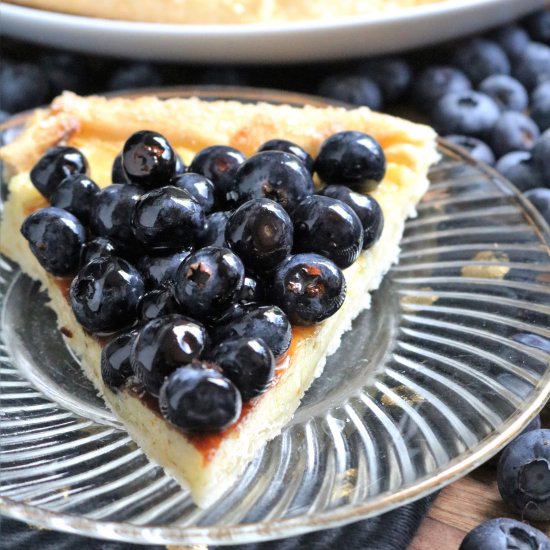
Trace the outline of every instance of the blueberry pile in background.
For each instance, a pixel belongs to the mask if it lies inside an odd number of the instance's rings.
[[[550,224],[550,11],[540,11],[520,21],[465,40],[418,51],[406,55],[332,63],[285,66],[203,66],[121,61],[43,49],[9,40],[3,41],[3,62],[0,70],[0,119],[6,119],[10,114],[44,104],[65,89],[83,94],[168,85],[218,85],[267,87],[316,94],[357,105],[363,105],[432,124],[440,134],[468,151],[471,156],[492,166],[516,185]],[[523,521],[504,518],[495,519],[478,526],[462,541],[461,550],[524,548],[550,549],[550,540],[542,532],[524,522],[531,521],[544,528],[550,520],[550,430],[542,428],[538,416],[492,463],[496,468],[498,487],[506,507]],[[159,308],[169,312],[171,305],[160,290],[143,306],[141,315],[146,320],[148,307],[156,316]],[[110,243],[99,238],[83,247],[87,261],[104,254]],[[128,364],[110,364],[111,385],[116,386],[123,378]],[[128,333],[119,341],[113,340],[113,351],[128,348],[136,334]],[[253,280],[245,280],[242,290],[245,302],[257,292]],[[223,228],[228,219],[224,212],[214,212],[211,228]],[[205,239],[215,246],[220,246],[223,232],[214,232]],[[53,202],[65,208],[63,189],[59,189]],[[141,270],[155,271],[150,259],[143,257]],[[225,357],[236,357],[237,349],[223,349],[219,353]],[[84,182],[79,186],[83,194],[94,191],[89,183]],[[341,199],[326,187],[326,195]],[[171,260],[181,264],[182,257]],[[159,271],[169,270],[164,264]]]

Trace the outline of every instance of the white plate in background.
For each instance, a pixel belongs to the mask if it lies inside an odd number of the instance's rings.
[[[435,43],[458,37],[504,23],[543,6],[546,0],[448,0],[444,2],[377,16],[352,17],[323,21],[315,20],[285,23],[240,25],[189,25],[133,22],[77,16],[23,7],[0,2],[1,29],[3,34],[55,47],[97,54],[113,55],[134,58],[188,62],[252,62],[259,63],[313,61],[387,53]]]

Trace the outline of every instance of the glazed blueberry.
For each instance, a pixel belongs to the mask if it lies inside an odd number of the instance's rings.
[[[419,107],[426,112],[431,112],[439,100],[444,96],[451,93],[460,93],[468,91],[472,89],[472,84],[466,75],[456,67],[444,66],[433,66],[425,68],[415,79],[412,92],[414,100]]]
[[[29,243],[32,252],[45,270],[56,276],[62,276],[73,275],[78,269],[80,257],[80,250],[86,239],[85,229],[81,222],[73,215],[61,209],[53,207],[49,207],[35,211],[26,218],[21,227],[21,233]]]
[[[532,94],[531,111],[531,116],[538,126],[541,131],[545,131],[550,129],[550,77],[549,79],[536,87]]]
[[[108,257],[116,255],[117,253],[116,247],[107,239],[102,237],[98,237],[87,242],[82,246],[80,254],[80,265],[84,266],[92,260],[101,257]]]
[[[536,86],[545,81],[550,79],[550,47],[544,44],[534,42],[530,42],[524,50],[523,54],[517,61],[514,66],[513,74],[529,91],[533,90]]]
[[[70,300],[75,317],[84,328],[93,333],[109,333],[132,326],[137,318],[139,303],[144,293],[144,283],[139,273],[131,264],[120,258],[112,256],[96,258],[83,267],[73,281],[70,287]]]
[[[529,199],[535,207],[540,213],[547,223],[550,225],[550,189],[538,187],[530,190],[525,193],[525,197]]]
[[[507,518],[499,518],[490,520],[479,525],[468,534],[462,542],[459,550],[550,550],[550,540],[539,530],[523,522]]]
[[[241,394],[243,401],[248,401],[264,393],[269,387],[275,377],[275,362],[273,354],[265,342],[260,338],[243,337],[223,342],[217,345],[211,352],[212,361],[220,367],[224,376],[233,382]]]
[[[294,227],[294,249],[298,252],[314,252],[327,257],[343,269],[352,265],[359,255],[363,245],[363,227],[360,219],[348,205],[339,200],[324,196],[315,195],[305,199],[298,204],[293,215]]]
[[[258,280],[249,276],[245,276],[242,288],[237,297],[237,302],[244,304],[254,302],[260,302],[264,298],[264,294],[262,286]]]
[[[16,63],[8,61],[4,55],[0,67],[0,104],[3,110],[14,113],[39,106],[47,101],[49,97],[49,90],[47,85],[43,85],[47,82],[47,76],[41,67],[35,64],[27,63]]]
[[[82,153],[75,147],[59,146],[48,150],[32,169],[30,173],[30,179],[33,184],[43,196],[49,199],[56,187],[60,184],[62,180],[71,175],[78,174],[87,174],[89,170],[88,162]]]
[[[176,154],[167,139],[159,133],[147,130],[142,130],[131,135],[124,145],[122,153],[122,163],[125,174],[130,182],[149,189],[166,185],[175,174],[176,162]]]
[[[491,142],[493,151],[499,157],[514,151],[528,151],[532,149],[540,134],[538,127],[530,118],[521,113],[510,111],[502,114],[497,121],[491,133]]]
[[[213,209],[215,197],[214,195],[215,189],[211,181],[202,175],[190,172],[186,172],[178,175],[170,181],[170,185],[187,191],[191,196],[202,208],[205,213],[208,213]]]
[[[140,329],[131,352],[131,362],[134,373],[149,394],[157,397],[165,379],[178,368],[189,363],[200,356],[205,347],[207,336],[204,326],[190,318],[177,314],[171,314],[150,321]]]
[[[335,134],[326,139],[322,144],[315,162],[315,170],[321,179],[327,184],[337,183],[352,186],[361,186],[362,190],[371,191],[375,189],[383,178],[386,170],[386,161],[384,153],[379,143],[370,135],[356,131],[343,131]]]
[[[500,158],[495,166],[496,170],[513,183],[520,191],[524,192],[537,187],[542,187],[543,183],[540,173],[532,158],[532,154],[527,151],[516,151],[507,154]]]
[[[186,433],[190,434],[217,433],[221,432],[236,422],[240,417],[242,406],[242,400],[239,392],[235,385],[216,370],[207,364],[196,362],[189,365],[179,368],[171,374],[163,385],[160,393],[159,402],[161,412],[166,419]]]
[[[168,285],[163,287],[147,291],[142,297],[139,308],[139,316],[141,320],[147,322],[157,318],[171,314],[178,313],[180,309],[173,293],[173,289]]]
[[[202,230],[205,220],[204,211],[198,202],[194,200],[190,194],[182,189],[170,185],[152,190],[140,197],[136,204],[132,220],[132,226],[136,238],[150,248],[158,249],[167,248],[179,248],[192,245]]]
[[[507,446],[500,459],[497,470],[497,482],[500,494],[506,505],[526,519],[536,521],[550,521],[550,430],[541,429],[528,432],[520,436]]]
[[[137,261],[136,266],[143,278],[146,289],[155,289],[175,280],[177,270],[181,264],[190,254],[190,250],[182,250],[175,252],[172,251],[164,254],[152,255],[147,254],[141,256]]]
[[[469,91],[468,92],[447,94],[440,99],[433,112],[433,123],[441,135],[452,134],[470,135],[476,137],[482,137],[490,131],[500,116],[499,106],[488,95],[477,92]]]
[[[124,171],[122,164],[122,153],[119,153],[115,158],[113,162],[111,173],[111,181],[114,183],[130,183]]]
[[[227,193],[233,189],[235,176],[238,169],[247,158],[238,150],[228,146],[218,145],[207,147],[196,154],[189,168],[190,172],[201,174],[211,181],[215,187],[216,197],[220,204],[224,203]]]
[[[271,299],[284,311],[293,325],[310,325],[318,323],[331,316],[342,306],[346,295],[346,282],[342,271],[332,262],[326,258],[317,254],[306,253],[293,256],[276,269],[270,292]]]
[[[133,371],[130,359],[130,353],[138,332],[137,329],[129,332],[123,333],[117,336],[106,344],[102,351],[101,360],[101,373],[103,382],[112,390],[115,390],[124,384],[129,377],[133,376]]]
[[[360,220],[363,228],[363,250],[369,249],[377,242],[381,235],[384,225],[384,218],[382,210],[378,202],[372,196],[354,192],[347,187],[342,185],[330,185],[321,190],[318,194],[328,197],[339,200],[348,205],[356,214]]]
[[[545,131],[537,141],[532,151],[533,162],[535,163],[539,170],[543,179],[547,182],[547,186],[550,187],[550,130]]]
[[[134,210],[142,191],[136,186],[125,184],[113,184],[102,189],[96,197],[90,218],[90,225],[94,234],[108,239],[118,246],[125,248],[132,247],[136,242],[131,223]]]
[[[176,152],[175,176],[182,174],[186,172],[187,172],[187,167],[184,163],[183,160],[180,155]]]
[[[279,264],[291,253],[293,242],[293,226],[290,217],[281,205],[269,199],[255,199],[245,203],[232,213],[227,223],[225,235],[228,245],[240,258],[246,267],[254,272],[269,271]]]
[[[107,84],[108,90],[128,90],[147,87],[154,87],[162,85],[162,79],[159,73],[154,66],[148,63],[137,62],[135,63],[129,63],[121,64],[114,72],[111,76]]]
[[[258,152],[269,151],[280,151],[292,154],[299,158],[308,170],[309,172],[313,172],[313,159],[310,154],[305,151],[302,147],[290,141],[282,139],[273,139],[266,142],[258,148]]]
[[[382,93],[383,101],[393,103],[402,97],[404,93],[408,90],[412,80],[412,70],[409,63],[405,59],[397,57],[386,57],[384,58],[372,59],[365,62],[360,65],[358,71],[361,74],[368,77],[378,84]]]
[[[227,247],[225,239],[225,234],[227,222],[231,214],[231,211],[219,211],[206,216],[205,227],[199,238],[199,243],[202,247],[209,246]]]
[[[225,309],[235,300],[242,288],[244,280],[244,267],[242,261],[231,250],[221,247],[206,247],[190,254],[182,263],[178,269],[175,280],[175,295],[183,310],[191,314],[198,319],[205,319],[215,316]]]
[[[71,213],[84,222],[82,223],[87,223],[96,197],[100,191],[99,186],[91,179],[87,176],[82,174],[76,174],[67,177],[57,186],[51,195],[50,200],[51,205],[65,210]]]
[[[526,89],[518,80],[508,75],[492,75],[481,82],[479,86],[479,91],[491,97],[504,112],[509,110],[522,112],[528,107],[529,99]]]
[[[261,306],[256,304],[248,304],[244,305],[240,304],[231,310],[231,315],[225,315],[222,323],[219,319],[215,332],[215,337],[218,342],[244,337],[257,338],[262,338],[276,358],[287,351],[290,345],[292,335],[290,322],[282,309],[274,305]]]
[[[296,203],[305,197],[313,193],[314,187],[311,175],[304,165],[295,155],[279,151],[265,151],[255,154],[243,163],[236,173],[234,188],[226,196],[229,203],[236,204],[241,204],[253,199],[266,198],[278,202],[285,210],[290,211]]]
[[[550,45],[550,12],[543,9],[530,15],[522,21],[532,40]]]
[[[495,42],[481,38],[475,38],[469,40],[458,46],[455,52],[454,61],[455,65],[465,73],[471,80],[474,84],[478,84],[487,77],[497,74],[509,74],[511,69],[509,61],[503,49]]]
[[[514,60],[521,56],[524,50],[530,41],[529,36],[526,31],[519,26],[514,24],[498,28],[491,34],[491,38],[498,43],[508,56],[510,60]]]
[[[449,135],[444,138],[454,144],[464,148],[469,153],[471,157],[478,161],[484,162],[492,166],[495,162],[495,157],[493,152],[489,146],[480,139],[468,136],[458,135]]]
[[[318,95],[346,103],[359,106],[367,106],[374,110],[381,110],[383,103],[382,93],[378,84],[368,77],[354,74],[338,74],[324,79],[321,83],[318,89]]]

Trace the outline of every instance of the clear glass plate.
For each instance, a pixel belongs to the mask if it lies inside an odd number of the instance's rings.
[[[145,543],[182,544],[226,544],[272,539],[340,525],[375,515],[423,496],[469,472],[498,451],[542,408],[550,393],[550,232],[538,213],[497,173],[476,163],[455,148],[440,143],[441,162],[430,170],[431,187],[419,206],[419,217],[407,222],[400,259],[373,297],[372,309],[361,316],[307,394],[292,423],[260,452],[236,486],[213,507],[203,511],[194,506],[187,493],[142,454],[96,395],[56,330],[55,316],[46,305],[47,297],[9,261],[0,260],[1,341],[0,346],[0,465],[0,512],[45,527],[110,539]],[[207,98],[224,97],[294,103],[323,103],[315,98],[264,91],[195,89],[163,92],[163,96],[199,94]]]

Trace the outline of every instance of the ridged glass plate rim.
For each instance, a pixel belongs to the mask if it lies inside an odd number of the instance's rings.
[[[418,483],[395,492],[382,493],[372,501],[309,516],[298,516],[285,519],[223,527],[212,527],[140,526],[122,522],[92,520],[85,517],[48,511],[38,507],[22,504],[0,495],[0,513],[34,525],[82,535],[87,535],[113,540],[151,544],[236,544],[281,538],[339,526],[380,514],[413,501],[441,488],[467,474],[483,463],[505,446],[543,407],[550,397],[550,363],[548,369],[540,380],[538,395],[514,419],[505,423],[505,429],[493,432],[474,448],[466,450],[464,458],[455,458],[443,471]],[[162,98],[196,96],[206,100],[223,99],[323,106],[343,104],[303,94],[266,89],[201,86],[138,90],[109,96],[135,97],[152,94]],[[474,160],[461,148],[438,138],[439,151],[475,167],[503,188],[506,194],[514,196],[528,216],[529,222],[539,234],[550,256],[550,228],[532,204],[521,195],[514,186],[493,169]],[[0,126],[0,131],[16,127],[25,121],[30,113],[22,113],[13,117]]]

